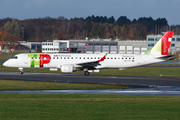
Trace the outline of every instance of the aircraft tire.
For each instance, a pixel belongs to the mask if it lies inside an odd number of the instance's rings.
[[[20,74],[23,74],[23,72],[20,72]]]
[[[85,71],[84,74],[85,76],[89,76],[89,72],[87,71]]]

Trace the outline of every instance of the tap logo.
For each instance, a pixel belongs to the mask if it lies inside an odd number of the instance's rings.
[[[165,34],[164,35],[162,38],[162,39],[161,43],[162,41],[161,45],[162,43],[161,50],[161,55],[168,55],[168,50],[170,47],[172,37],[173,33],[173,31],[170,31]]]
[[[46,54],[28,54],[28,58],[30,58],[30,67],[44,67],[44,64],[48,64],[51,60],[51,59],[50,55]]]
[[[164,39],[162,41],[162,52],[161,50],[162,54],[163,55],[169,54],[168,53],[167,44],[167,38],[165,36]]]

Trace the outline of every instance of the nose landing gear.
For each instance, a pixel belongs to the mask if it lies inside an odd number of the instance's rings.
[[[23,74],[23,68],[19,68],[20,72],[18,73]]]

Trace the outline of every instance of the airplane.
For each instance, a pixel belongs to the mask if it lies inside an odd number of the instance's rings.
[[[82,54],[78,53],[70,54],[52,54],[32,53],[18,54],[3,63],[3,66],[19,68],[20,72],[20,74],[23,74],[23,68],[50,68],[50,70],[56,70],[60,69],[62,73],[71,73],[76,71],[77,70],[84,70],[84,75],[87,76],[89,75],[89,71],[102,69],[109,68],[119,68],[119,70],[135,67],[142,66],[159,62],[162,62],[168,60],[174,59],[176,57],[173,55],[168,55],[168,51],[170,47],[171,41],[173,35],[173,31],[167,31],[155,45],[152,49],[147,51],[142,54],[112,54],[106,53],[105,55],[103,54]]]

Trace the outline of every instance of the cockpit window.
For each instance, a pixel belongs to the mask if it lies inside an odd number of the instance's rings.
[[[18,59],[18,57],[16,56],[14,56],[10,59]]]

